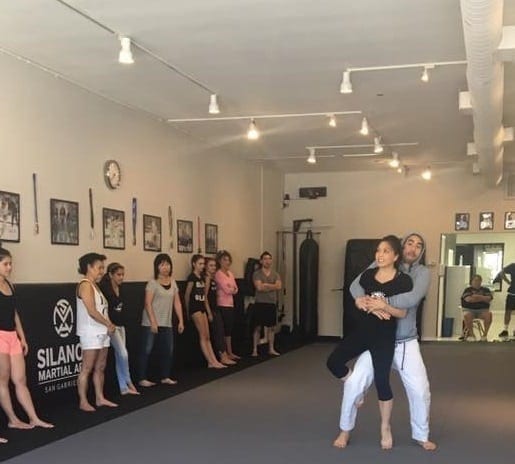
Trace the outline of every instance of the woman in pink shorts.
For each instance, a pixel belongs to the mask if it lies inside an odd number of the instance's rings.
[[[28,347],[20,318],[16,310],[16,298],[14,288],[11,283],[7,280],[11,273],[12,267],[12,257],[9,251],[0,247],[0,404],[8,419],[8,427],[18,429],[30,429],[34,427],[52,428],[53,425],[40,419],[36,412],[26,383],[25,362],[24,357],[28,351]],[[10,395],[9,386],[10,379],[15,387],[16,397],[28,416],[29,422],[25,422],[18,418],[14,411]],[[6,439],[0,439],[4,443]]]

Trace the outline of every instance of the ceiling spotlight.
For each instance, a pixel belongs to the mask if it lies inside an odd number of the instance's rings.
[[[424,68],[423,72],[421,76],[421,81],[425,83],[427,83],[429,80],[429,75],[428,70],[433,69],[434,69],[435,65],[425,65]]]
[[[316,164],[317,160],[315,154],[315,149],[313,148],[309,148],[309,155],[307,159],[307,162],[311,164]]]
[[[343,76],[341,85],[340,90],[340,92],[344,94],[348,94],[353,92],[352,85],[350,78],[350,70],[349,72],[348,70],[343,72]]]
[[[379,154],[383,152],[383,147],[380,141],[380,137],[375,137],[374,140],[374,153]]]
[[[427,181],[431,180],[432,176],[432,173],[430,167],[428,167],[422,172],[421,177],[425,180]]]
[[[365,136],[369,134],[369,129],[368,122],[366,118],[367,117],[363,117],[361,125],[360,134],[364,135]]]
[[[134,61],[131,49],[131,39],[127,37],[120,37],[121,49],[120,49],[118,61],[122,64],[132,64],[135,62]]]
[[[248,130],[247,134],[247,138],[250,140],[255,140],[259,138],[260,134],[258,130],[254,119],[251,119]]]
[[[400,164],[399,157],[398,159],[398,154],[395,152],[392,153],[392,158],[389,162],[389,166],[393,168],[399,168]]]
[[[219,105],[218,107],[217,95],[215,94],[211,94],[210,98],[209,109],[209,114],[219,114],[220,112]]]
[[[329,123],[328,123],[330,127],[334,127],[333,128],[337,126],[337,124],[336,120],[335,115],[329,115]]]

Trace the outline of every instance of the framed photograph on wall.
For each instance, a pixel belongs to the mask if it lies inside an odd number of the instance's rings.
[[[107,249],[125,249],[125,211],[117,210],[107,208],[103,208],[102,211],[103,235],[103,246]]]
[[[470,226],[470,214],[468,213],[456,213],[455,216],[455,231],[468,231]]]
[[[16,193],[0,191],[0,241],[11,242],[20,242],[20,195]]]
[[[514,211],[505,212],[505,214],[504,229],[508,230],[512,230],[515,229],[515,213]]]
[[[493,230],[494,226],[494,213],[492,212],[480,212],[479,215],[479,230]]]
[[[51,244],[75,245],[79,245],[79,205],[77,202],[55,199],[50,199],[51,231]]]
[[[215,254],[218,250],[218,226],[213,224],[209,224],[205,223],[205,252],[208,254]]]
[[[161,217],[143,214],[143,242],[144,246],[143,247],[145,251],[152,251],[161,252],[161,239],[162,235],[161,222]]]
[[[177,251],[180,253],[193,253],[193,222],[185,220],[177,220]]]

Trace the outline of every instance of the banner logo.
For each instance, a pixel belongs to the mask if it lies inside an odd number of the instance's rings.
[[[56,304],[54,308],[53,315],[53,319],[54,329],[57,334],[62,338],[66,338],[72,333],[73,329],[74,319],[72,307],[70,303],[65,299],[60,299]]]

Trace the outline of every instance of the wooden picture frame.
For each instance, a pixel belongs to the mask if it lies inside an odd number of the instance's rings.
[[[487,212],[480,212],[479,215],[479,230],[493,230],[494,228],[494,212],[489,211]]]
[[[148,251],[161,252],[162,246],[162,238],[161,217],[143,214],[143,250]]]
[[[20,242],[20,195],[12,192],[0,191],[0,242]]]
[[[210,224],[206,223],[205,226],[205,254],[216,254],[218,250],[218,226],[214,224]]]
[[[515,211],[507,211],[509,212],[505,212],[504,219],[504,229],[507,230],[515,230]]]
[[[76,202],[58,199],[50,199],[50,213],[51,235],[51,244],[70,245],[79,246],[79,203]]]
[[[126,238],[125,227],[125,212],[121,210],[117,210],[103,207],[102,212],[103,247],[107,249],[118,249],[122,250],[125,249],[125,242]]]
[[[468,213],[456,213],[455,216],[455,231],[468,231],[470,227],[470,214]]]
[[[177,251],[180,253],[193,253],[193,221],[183,220],[177,220]]]

